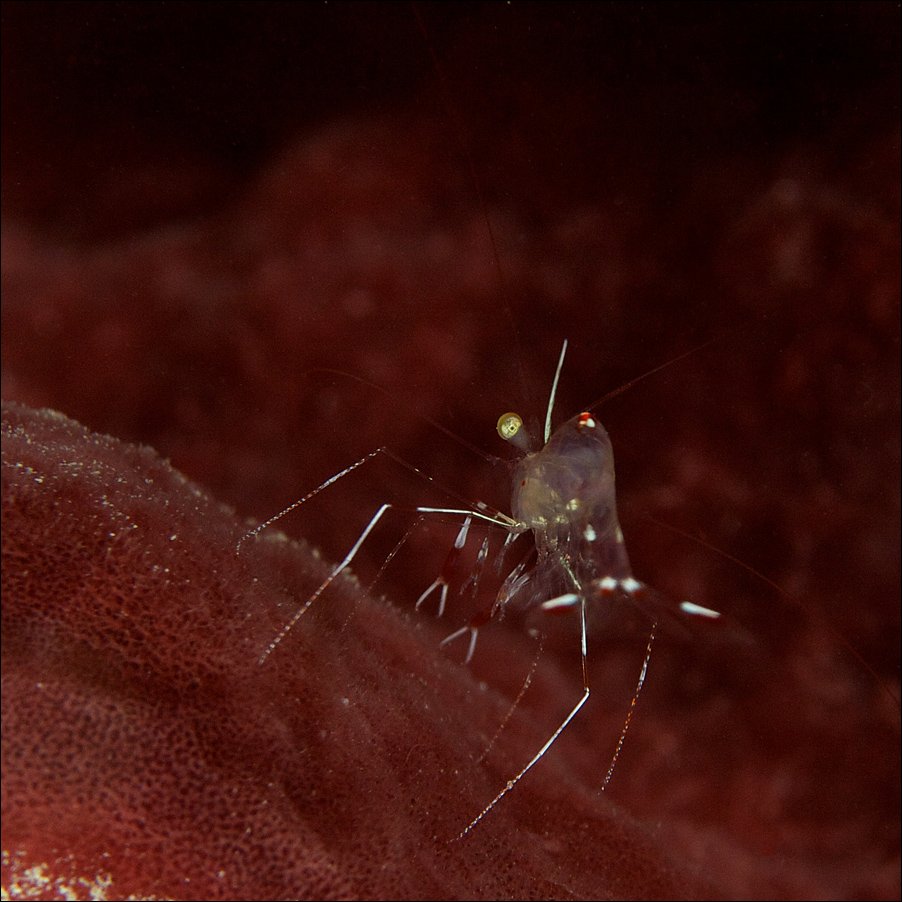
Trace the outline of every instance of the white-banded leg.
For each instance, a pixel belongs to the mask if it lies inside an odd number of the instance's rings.
[[[502,789],[490,802],[452,841],[459,841],[469,834],[473,829],[519,782],[541,759],[571,722],[586,702],[590,693],[588,681],[587,655],[586,600],[584,595],[572,596],[572,593],[566,597],[574,597],[579,605],[580,613],[581,647],[581,663],[583,683],[582,695],[560,724],[527,764],[512,778],[508,781]]]
[[[390,509],[391,505],[383,504],[371,519],[341,563],[337,566],[287,622],[268,645],[258,660],[258,664],[262,665],[315,601],[329,586],[333,581],[351,562],[362,545],[385,513]]]
[[[490,546],[490,537],[488,532],[484,537],[477,556],[473,569],[461,586],[459,593],[461,596],[468,594],[475,599],[478,595],[478,590],[485,567],[485,563],[489,554]]]
[[[452,546],[449,550],[442,568],[438,576],[429,587],[421,593],[415,604],[415,610],[419,610],[424,601],[435,591],[439,589],[439,600],[436,617],[441,617],[444,611],[449,590],[450,581],[457,561],[466,542],[470,527],[472,523],[472,516],[467,516],[464,521]]]
[[[404,534],[392,550],[383,561],[378,571],[373,579],[367,587],[367,591],[371,592],[383,575],[394,558],[410,538],[410,537],[422,523],[425,518],[423,515],[419,515],[408,527]]]
[[[381,453],[387,453],[385,447],[379,447],[332,476],[307,494],[243,535],[236,544],[236,555],[240,553],[242,544],[247,540],[257,535],[290,513],[298,508],[318,494]]]
[[[671,612],[674,604],[659,592],[632,577],[617,579],[610,577],[605,577],[593,583],[605,596],[621,592],[632,599],[639,608],[653,613],[652,619],[657,621],[659,615]],[[719,619],[722,615],[717,611],[685,600],[678,603],[676,607],[679,614],[684,615],[702,617],[708,619]]]
[[[663,614],[671,614],[661,595],[633,577],[618,579],[606,577],[597,581],[596,585],[603,595],[611,595],[619,592],[633,599],[637,606],[651,613],[652,621],[645,654],[636,686],[611,760],[601,787],[602,792],[608,787],[619,759],[646,677],[658,625],[658,615]],[[687,601],[681,601],[678,606],[679,612],[685,615],[716,619],[721,616],[719,612]]]
[[[512,530],[507,535],[500,551],[496,556],[493,568],[494,572],[499,575],[502,571],[508,550],[522,533],[521,531]]]
[[[499,590],[491,608],[477,613],[466,625],[456,630],[441,641],[440,647],[444,647],[462,636],[469,634],[469,641],[467,653],[463,661],[465,665],[470,663],[474,653],[479,629],[504,610],[504,606],[513,595],[530,577],[527,568],[532,559],[533,551],[519,562],[508,575]]]
[[[470,638],[466,655],[462,663],[467,666],[472,660],[474,653],[479,629],[492,620],[495,610],[495,605],[493,607],[479,612],[472,617],[469,623],[448,635],[440,642],[439,647],[444,647],[459,638],[469,633]]]
[[[402,508],[392,504],[386,503],[381,505],[359,536],[343,559],[304,603],[269,644],[257,662],[262,665],[310,607],[341,573],[350,565],[370,534],[388,510],[396,509],[406,510],[422,516],[431,514],[449,516],[460,516],[471,520],[475,518],[483,520],[494,525],[509,528],[508,522],[490,515],[464,509],[431,507]],[[357,462],[357,466],[374,456],[378,451]],[[333,477],[327,484],[334,482],[337,477]]]
[[[425,519],[423,515],[419,515],[408,527],[403,535],[398,541],[393,549],[385,558],[376,574],[367,586],[366,590],[367,594],[370,594],[402,547],[406,544],[410,537]],[[356,597],[352,606],[341,628],[344,631],[355,614],[360,600]]]
[[[666,624],[667,628],[676,635],[691,636],[686,627],[695,619],[717,620],[723,617],[721,613],[686,600],[677,602],[647,585],[631,577],[616,579],[611,576],[594,581],[589,588],[596,588],[603,596],[619,595],[626,599],[653,624]]]
[[[610,782],[620,755],[641,692],[645,681],[658,623],[654,623],[650,631],[645,655],[636,687],[625,719],[610,763],[601,787],[601,791],[605,790]]]

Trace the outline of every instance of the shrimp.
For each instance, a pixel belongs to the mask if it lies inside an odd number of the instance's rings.
[[[542,447],[534,452],[521,415],[511,412],[501,415],[496,426],[499,436],[525,454],[514,470],[510,517],[479,502],[468,508],[417,506],[411,510],[419,520],[428,516],[461,517],[462,524],[437,578],[421,594],[414,605],[418,611],[432,594],[438,592],[437,616],[444,614],[451,577],[475,519],[507,532],[505,548],[521,535],[531,532],[535,553],[512,568],[504,580],[488,613],[480,613],[441,642],[443,646],[469,633],[465,664],[472,659],[479,629],[489,621],[501,618],[509,607],[555,611],[574,607],[579,613],[582,691],[578,700],[530,760],[465,827],[452,841],[463,839],[542,758],[584,706],[590,695],[588,672],[587,608],[590,600],[618,595],[639,599],[655,594],[633,576],[616,508],[613,450],[607,431],[594,414],[585,410],[552,431],[551,425],[556,393],[568,345],[564,340],[548,401]],[[352,562],[383,517],[397,505],[382,503],[346,554],[260,654],[259,664],[263,665],[316,601]],[[240,552],[242,544],[348,474],[384,453],[429,480],[427,476],[381,446],[338,472],[309,493],[240,538],[235,551]],[[609,785],[645,681],[658,623],[654,613],[645,653],[633,696],[601,788]],[[477,587],[489,550],[487,536],[477,555],[472,574],[461,589]],[[684,600],[679,609],[684,614],[717,619],[720,613]],[[532,669],[504,724],[511,715],[532,676]],[[397,547],[411,534],[409,529]]]
[[[496,610],[515,602],[519,594],[528,592],[526,604],[547,611],[576,607],[579,614],[582,693],[570,711],[531,759],[455,838],[464,838],[547,752],[589,699],[587,624],[587,605],[590,598],[615,595],[638,596],[649,594],[648,587],[633,577],[622,531],[617,517],[613,448],[606,429],[588,410],[566,421],[552,433],[551,422],[556,391],[567,348],[564,341],[545,418],[544,446],[530,453],[521,415],[511,412],[499,417],[497,434],[527,453],[513,473],[512,511],[518,530],[531,529],[538,557],[532,574],[518,574],[507,581],[495,603]],[[656,619],[650,629],[646,650],[631,703],[601,788],[608,788],[645,681],[657,627]],[[717,619],[719,612],[683,601],[679,608],[686,614]],[[470,656],[478,625],[477,620],[468,627],[471,633]],[[529,588],[534,581],[539,585],[538,591]]]

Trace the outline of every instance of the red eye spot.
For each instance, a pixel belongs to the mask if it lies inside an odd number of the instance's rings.
[[[595,428],[596,423],[593,416],[589,412],[584,412],[579,415],[578,422],[578,429],[591,428]]]

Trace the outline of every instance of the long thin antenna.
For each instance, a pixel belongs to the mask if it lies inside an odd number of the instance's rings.
[[[716,336],[664,362],[627,382],[596,400],[586,407],[585,411],[592,411],[608,401],[627,391],[642,381],[715,343],[723,340],[723,336]]]
[[[557,388],[568,346],[568,340],[564,339],[551,390],[549,400],[546,416],[544,430],[544,444],[548,443],[551,433],[551,422]]]

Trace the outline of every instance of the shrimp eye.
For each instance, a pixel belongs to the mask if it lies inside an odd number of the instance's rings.
[[[513,441],[522,427],[523,423],[522,419],[517,413],[509,412],[504,414],[498,419],[496,428],[500,437],[506,441]]]
[[[502,415],[497,422],[497,431],[501,438],[513,445],[522,453],[527,454],[531,451],[531,442],[530,437],[519,414],[513,412],[509,412]]]
[[[596,422],[593,416],[589,412],[584,412],[579,415],[577,425],[580,430],[588,428],[593,430],[596,426]]]

